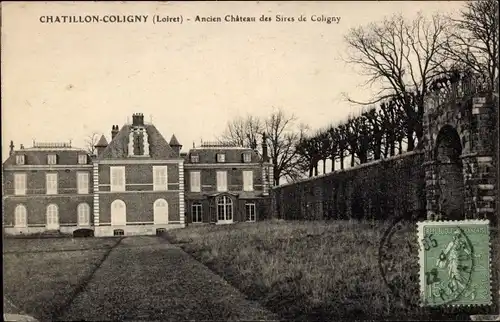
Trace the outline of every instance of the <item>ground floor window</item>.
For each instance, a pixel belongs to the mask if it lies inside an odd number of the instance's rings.
[[[46,215],[46,225],[47,229],[51,230],[52,229],[59,229],[59,224],[58,209],[57,205],[53,204],[51,204],[47,206]]]
[[[256,207],[255,203],[246,203],[245,207],[246,209],[246,221],[255,221],[256,219]]]
[[[195,223],[201,223],[202,221],[202,204],[199,202],[194,202],[192,206],[192,222]]]
[[[113,231],[114,236],[123,236],[124,234],[124,230],[121,229],[117,229]]]
[[[90,223],[90,206],[86,203],[82,203],[77,206],[78,221],[78,225],[82,226],[89,225]]]
[[[23,205],[17,205],[15,209],[15,227],[26,227],[27,225],[27,214],[26,207]]]
[[[233,219],[233,204],[231,198],[227,196],[222,196],[218,198],[217,199],[217,215],[218,221],[222,221],[231,222]]]

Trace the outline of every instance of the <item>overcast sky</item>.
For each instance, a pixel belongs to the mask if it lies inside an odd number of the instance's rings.
[[[357,109],[343,100],[341,93],[346,92],[359,99],[370,97],[370,89],[358,87],[364,80],[340,59],[344,49],[343,37],[350,28],[383,19],[387,15],[400,12],[411,18],[419,10],[426,14],[459,10],[464,3],[459,1],[413,1],[361,2],[241,2],[225,3],[92,2],[84,3],[2,2],[2,158],[6,160],[10,139],[18,149],[20,144],[31,147],[33,139],[40,142],[59,142],[72,140],[74,146],[84,146],[85,137],[93,132],[104,133],[109,141],[112,124],[117,124],[121,127],[134,112],[144,113],[146,121],[152,120],[168,141],[174,132],[186,151],[195,142],[214,140],[231,118],[249,113],[261,116],[269,115],[273,108],[282,108],[314,129],[345,118]],[[287,23],[198,23],[186,21],[199,16],[223,16],[227,14],[259,17],[264,14],[274,17],[278,14],[291,17],[319,15],[341,17],[338,25],[319,22]],[[40,24],[40,16],[57,15],[149,15],[148,23]],[[153,14],[183,17],[183,24],[152,24]]]

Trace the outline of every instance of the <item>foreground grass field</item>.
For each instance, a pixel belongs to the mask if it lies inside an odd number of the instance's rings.
[[[386,275],[389,284],[394,286],[397,292],[390,292],[379,269],[379,250],[381,238],[391,223],[383,222],[290,222],[267,221],[255,223],[242,223],[224,226],[200,226],[192,225],[185,229],[168,231],[164,237],[175,243],[182,243],[182,248],[207,265],[252,299],[259,301],[286,319],[317,319],[326,320],[342,318],[361,318],[408,319],[437,318],[468,319],[468,315],[457,311],[441,312],[423,311],[418,304],[418,253],[414,224],[404,223],[401,232],[393,235],[388,249],[394,265],[392,273]]]
[[[59,238],[55,239],[3,239],[3,267],[4,297],[16,307],[8,308],[12,310],[18,309],[41,320],[51,320],[56,313],[67,305],[83,282],[102,261],[104,256],[119,240],[103,238],[97,239],[82,239]]]

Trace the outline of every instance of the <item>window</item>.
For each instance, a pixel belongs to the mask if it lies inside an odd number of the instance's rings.
[[[251,154],[249,153],[243,153],[243,162],[246,163],[250,163],[251,161]]]
[[[190,158],[192,163],[198,163],[199,161],[199,156],[197,155],[191,155]]]
[[[217,191],[222,192],[227,191],[227,172],[225,171],[217,171],[216,174],[217,187]]]
[[[243,171],[243,190],[246,191],[253,191],[253,171]]]
[[[202,221],[202,204],[199,202],[194,202],[192,206],[192,222],[195,223],[201,223]]]
[[[47,206],[46,219],[46,228],[50,230],[54,230],[59,229],[58,206],[54,204],[51,204]]]
[[[246,203],[245,207],[246,209],[246,221],[250,221],[252,222],[256,220],[256,208],[255,203]]]
[[[217,154],[217,162],[223,163],[224,161],[225,163],[225,154]]]
[[[190,188],[191,192],[200,192],[201,190],[201,181],[200,172],[198,171],[191,171],[190,174]]]
[[[113,235],[116,236],[123,236],[124,234],[124,230],[120,229],[116,229],[113,231]]]
[[[222,196],[218,198],[217,199],[217,217],[219,222],[232,222],[232,199],[227,196]]]
[[[19,165],[24,165],[25,163],[25,155],[16,155],[16,164]]]
[[[168,204],[166,200],[164,199],[159,199],[154,202],[154,224],[168,224]]]
[[[49,165],[53,165],[57,164],[57,155],[53,154],[51,154],[47,156],[47,162]]]
[[[126,207],[125,203],[121,200],[116,200],[111,203],[111,225],[114,226],[126,225]]]
[[[26,173],[17,173],[15,174],[14,175],[14,185],[15,195],[25,195],[26,193]]]
[[[111,189],[109,189],[113,192],[118,191],[125,191],[125,167],[121,166],[119,167],[110,167]]]
[[[78,164],[86,164],[87,162],[87,155],[81,154],[82,155],[78,155]]]
[[[86,226],[90,224],[90,208],[88,204],[86,203],[82,203],[78,205],[77,209],[78,221],[78,225],[81,226]]]
[[[15,209],[15,227],[18,228],[22,228],[27,227],[27,214],[26,207],[23,205],[17,205]]]
[[[168,190],[167,170],[167,166],[153,166],[153,190],[158,191],[163,191]]]
[[[49,194],[57,194],[58,192],[58,184],[57,180],[58,176],[57,173],[47,173],[46,176],[46,193]]]
[[[89,173],[85,172],[77,172],[77,190],[78,194],[88,194],[89,192]]]

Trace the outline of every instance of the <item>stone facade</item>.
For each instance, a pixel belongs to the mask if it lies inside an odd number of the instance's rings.
[[[459,220],[467,218],[486,219],[494,219],[496,194],[496,169],[495,165],[497,133],[495,115],[498,103],[490,93],[483,88],[481,80],[473,76],[469,76],[452,82],[448,82],[446,87],[431,93],[425,102],[424,127],[424,146],[425,160],[424,164],[426,180],[426,201],[427,217],[432,220],[445,219]]]

